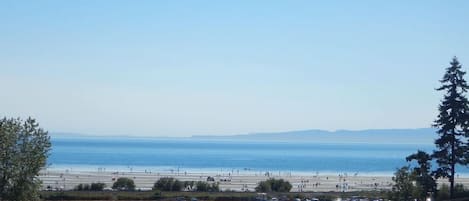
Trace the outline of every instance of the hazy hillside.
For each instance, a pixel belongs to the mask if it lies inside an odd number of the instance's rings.
[[[281,141],[281,142],[296,141],[330,143],[389,143],[424,144],[429,144],[433,143],[436,136],[436,130],[432,128],[420,128],[418,129],[382,129],[360,130],[355,131],[349,130],[328,131],[322,130],[309,130],[293,131],[269,133],[257,133],[223,136],[201,135],[197,135],[190,137],[169,137],[171,136],[162,137],[126,135],[117,136],[109,135],[94,135],[74,133],[54,132],[50,133],[53,138],[80,138],[87,137],[107,139],[112,138],[120,139],[122,138],[139,140],[150,139],[164,139],[207,140],[232,140],[255,141]]]
[[[349,130],[328,131],[322,130],[310,130],[294,131],[270,133],[258,133],[227,136],[193,136],[193,138],[200,139],[241,140],[263,140],[268,141],[272,140],[277,141],[308,141],[332,143],[344,143],[348,142],[359,143],[415,143],[420,144],[433,143],[436,136],[436,130],[432,128],[421,128],[417,129],[377,129],[353,131]]]

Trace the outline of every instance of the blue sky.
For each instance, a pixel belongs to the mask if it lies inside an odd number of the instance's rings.
[[[215,135],[307,129],[311,128],[331,130],[343,129],[402,128],[429,127],[436,116],[436,109],[442,94],[434,91],[451,58],[456,55],[466,71],[469,64],[469,11],[469,1],[460,1],[102,1],[1,1],[0,6],[0,81],[2,92],[0,116],[34,116],[46,130],[107,135],[188,136],[198,134]]]

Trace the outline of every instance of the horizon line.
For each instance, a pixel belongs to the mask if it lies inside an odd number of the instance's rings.
[[[387,130],[388,131],[409,130],[434,129],[433,127],[418,127],[416,128],[386,128],[364,129],[338,129],[334,130],[320,129],[313,129],[315,128],[307,129],[286,130],[280,131],[253,132],[225,134],[215,134],[211,135],[205,134],[198,134],[179,136],[152,135],[145,135],[117,134],[119,135],[113,134],[97,134],[82,132],[53,131],[47,131],[51,136],[56,135],[54,136],[73,137],[118,137],[141,138],[178,138],[182,139],[187,138],[215,137],[239,137],[252,135],[273,134],[291,133],[300,132],[304,132],[313,131],[330,133],[345,132],[350,132],[373,131],[383,131]]]

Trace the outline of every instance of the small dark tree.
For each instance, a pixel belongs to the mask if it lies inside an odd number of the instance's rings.
[[[261,181],[255,189],[258,192],[272,192],[271,184],[269,182],[265,181]]]
[[[38,192],[41,182],[37,177],[41,168],[45,166],[47,157],[51,146],[50,139],[46,131],[40,128],[38,124],[34,119],[30,118],[24,121],[20,119],[10,119],[4,118],[0,120],[0,200],[30,201],[39,199]]]
[[[91,183],[90,188],[91,191],[100,191],[104,190],[104,189],[106,185],[103,183]]]
[[[203,192],[204,192],[208,191],[209,187],[209,184],[206,182],[198,181],[198,183],[197,181],[195,185],[196,187],[196,191]]]
[[[112,187],[113,189],[122,190],[131,190],[129,191],[135,190],[135,185],[133,180],[129,178],[121,177],[123,178],[118,178],[116,182],[115,181]]]
[[[196,191],[201,192],[218,192],[220,191],[218,183],[213,183],[211,184],[207,182],[199,181],[195,183],[196,189]]]
[[[458,163],[463,165],[467,164],[467,143],[469,118],[468,117],[468,101],[465,96],[466,92],[469,87],[464,79],[465,72],[461,70],[461,66],[456,57],[450,62],[451,66],[446,69],[446,72],[441,81],[442,86],[436,90],[446,92],[439,106],[439,114],[433,126],[438,129],[437,132],[440,136],[435,141],[437,149],[434,151],[433,156],[436,160],[439,166],[439,167],[434,173],[438,178],[441,177],[448,178],[450,185],[450,198],[454,198],[454,187],[455,167]]]
[[[419,191],[417,193],[416,191],[416,196],[420,198],[421,200],[425,200],[425,199],[429,194],[432,195],[436,192],[436,183],[435,179],[431,176],[431,165],[430,163],[432,159],[430,155],[423,151],[418,150],[418,152],[411,155],[406,158],[407,162],[416,161],[418,165],[418,166],[413,168],[412,170],[412,174],[416,182]]]
[[[74,189],[74,190],[79,191],[83,191],[84,187],[84,185],[82,184],[78,184]]]
[[[155,190],[166,191],[181,191],[181,188],[182,190],[184,184],[178,180],[171,177],[163,177],[158,180],[158,181],[154,183],[154,185],[153,189]]]
[[[401,168],[396,171],[393,178],[392,179],[395,183],[392,188],[392,193],[391,191],[390,199],[396,201],[407,201],[412,199],[415,188],[413,184],[413,180],[411,172],[410,173],[409,167],[406,166]]]
[[[288,192],[291,190],[292,186],[289,182],[282,179],[276,179],[272,178],[265,181],[261,181],[255,189],[256,191],[261,192]]]

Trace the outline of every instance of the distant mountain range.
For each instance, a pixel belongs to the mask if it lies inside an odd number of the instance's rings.
[[[50,132],[52,138],[59,137],[86,137],[109,138],[113,137],[126,138],[144,138],[167,139],[183,139],[206,140],[232,140],[255,141],[278,141],[282,142],[297,141],[327,143],[383,143],[387,144],[391,143],[402,144],[432,144],[437,136],[435,128],[419,128],[417,129],[380,129],[358,130],[345,130],[329,131],[313,129],[309,130],[263,133],[257,133],[234,135],[224,136],[202,135],[197,135],[190,137],[158,137],[146,136],[142,137],[138,136],[114,136],[104,135],[100,136],[74,133],[70,133]]]
[[[265,133],[256,133],[239,135],[225,136],[194,136],[191,138],[214,140],[249,140],[282,141],[310,141],[326,143],[394,143],[427,144],[431,144],[437,136],[435,128],[419,128],[417,129],[381,129],[359,130],[345,130],[329,131],[312,129],[312,130],[289,131],[285,132]]]

